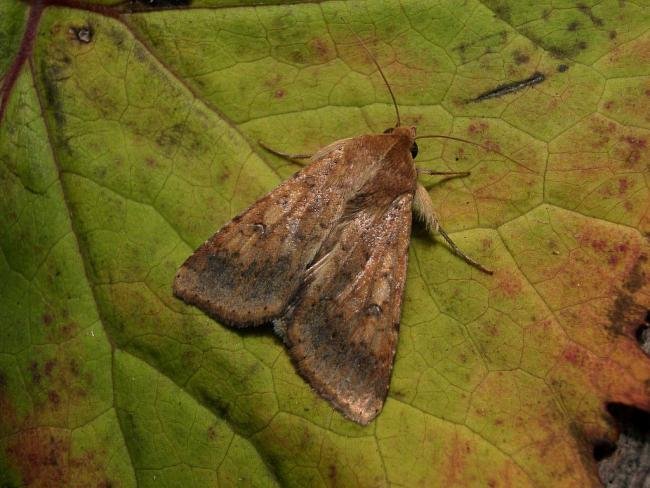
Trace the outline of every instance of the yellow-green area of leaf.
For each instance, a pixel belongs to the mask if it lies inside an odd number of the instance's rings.
[[[584,486],[598,483],[593,444],[617,436],[605,406],[611,402],[649,409],[650,363],[634,337],[650,306],[648,271],[650,128],[650,8],[634,2],[562,2],[558,5],[501,0],[457,2],[384,1],[300,3],[192,0],[4,2],[0,6],[0,424],[0,483],[4,486],[469,486]],[[179,264],[219,227],[299,168],[262,150],[258,139],[286,152],[311,152],[336,139],[383,130],[395,122],[390,97],[378,72],[352,31],[362,38],[390,80],[406,124],[418,125],[419,134],[444,134],[471,140],[479,146],[436,140],[422,140],[418,164],[437,170],[471,171],[470,177],[425,182],[442,222],[460,246],[496,272],[487,277],[456,258],[418,224],[414,226],[398,350],[387,404],[379,418],[365,429],[340,417],[298,377],[279,341],[269,333],[236,333],[171,297],[171,282]],[[542,81],[483,100],[481,95],[535,75]]]

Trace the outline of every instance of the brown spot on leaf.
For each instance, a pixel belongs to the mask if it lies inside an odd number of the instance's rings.
[[[482,121],[480,121],[476,123],[471,123],[468,127],[468,133],[473,134],[481,133],[486,131],[489,127],[489,123]]]
[[[589,18],[593,25],[598,26],[602,26],[604,23],[602,19],[593,14],[591,7],[585,4],[578,4],[577,6],[579,11]]]
[[[44,369],[44,373],[49,377],[51,377],[52,373],[53,370],[56,365],[56,361],[51,359],[45,362]]]
[[[633,293],[641,289],[647,283],[645,271],[645,266],[648,259],[646,255],[640,255],[638,259],[635,262],[627,278],[624,283],[623,287],[628,291]]]
[[[317,57],[327,59],[330,53],[330,49],[327,43],[319,38],[317,38],[312,40],[311,44],[312,50],[316,55]]]
[[[497,285],[497,291],[509,298],[513,298],[521,294],[522,288],[522,283],[520,279],[514,274],[507,271],[497,271],[497,277],[496,275]]]
[[[32,361],[28,367],[32,380],[33,384],[39,384],[41,380],[41,375],[39,369],[38,363],[36,361]]]
[[[513,58],[515,63],[519,65],[527,63],[531,60],[530,59],[529,55],[520,51],[516,50],[513,54]]]
[[[275,91],[274,96],[276,98],[282,98],[285,96],[285,92],[283,89],[279,89]]]
[[[578,30],[580,26],[580,23],[577,21],[571,21],[567,26],[567,31],[573,32]]]
[[[56,408],[58,407],[60,402],[60,398],[59,394],[55,391],[54,390],[50,390],[49,392],[48,390],[48,399],[52,405]]]

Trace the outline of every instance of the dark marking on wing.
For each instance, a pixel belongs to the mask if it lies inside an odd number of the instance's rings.
[[[387,394],[397,340],[403,291],[405,282],[410,234],[412,194],[408,193],[400,196],[380,215],[372,216],[368,211],[360,211],[354,220],[350,222],[348,231],[355,234],[355,246],[347,247],[338,243],[328,250],[305,286],[300,289],[286,315],[280,321],[285,331],[290,354],[300,373],[320,395],[328,399],[337,409],[356,422],[367,424],[380,412]]]

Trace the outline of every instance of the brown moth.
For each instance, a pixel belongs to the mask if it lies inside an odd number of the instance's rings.
[[[282,338],[299,373],[315,391],[351,420],[364,425],[373,420],[381,410],[387,395],[396,347],[407,266],[412,210],[419,214],[429,228],[441,234],[455,253],[484,272],[490,272],[462,253],[439,226],[428,192],[417,180],[418,173],[465,175],[469,173],[442,173],[415,168],[414,161],[418,151],[415,127],[400,127],[399,112],[390,86],[386,82],[395,106],[397,125],[381,134],[371,134],[339,140],[323,148],[311,157],[310,164],[233,219],[195,251],[178,270],[173,287],[176,296],[202,310],[220,322],[235,327],[250,327],[272,322],[276,333]],[[386,81],[379,65],[375,62],[382,78]],[[422,136],[457,139],[449,136]]]

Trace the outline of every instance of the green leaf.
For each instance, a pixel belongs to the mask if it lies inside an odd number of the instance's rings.
[[[0,305],[0,483],[4,486],[204,486],[208,485],[283,486],[467,486],[586,485],[598,482],[593,444],[617,435],[605,407],[612,401],[649,409],[650,363],[634,337],[650,306],[648,271],[650,128],[650,8],[638,2],[562,2],[553,5],[501,0],[458,2],[334,2],[247,6],[248,1],[50,1],[5,0],[0,6]],[[354,33],[363,39],[391,82],[405,123],[417,125],[420,134],[448,134],[479,144],[423,139],[417,163],[425,167],[473,172],[468,178],[426,181],[442,223],[461,247],[496,272],[491,278],[466,265],[415,223],[397,357],[385,410],[365,429],[342,418],[297,375],[280,342],[270,334],[243,334],[222,326],[171,296],[174,272],[191,251],[235,215],[299,168],[262,150],[258,139],[286,152],[311,152],[336,139],[382,130],[395,123],[387,87]],[[541,72],[542,81],[500,97],[471,101],[501,85],[529,78]]]

